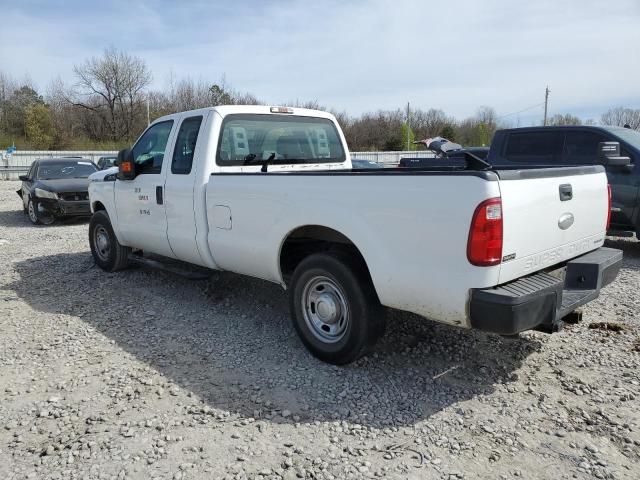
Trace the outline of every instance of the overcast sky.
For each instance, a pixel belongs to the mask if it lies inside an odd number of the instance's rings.
[[[378,0],[180,1],[122,0],[95,2],[84,0],[53,1],[1,0],[0,69],[18,78],[28,74],[42,91],[57,75],[72,83],[72,66],[113,46],[143,58],[154,73],[154,88],[166,87],[171,74],[218,82],[222,74],[235,89],[249,92],[271,104],[292,100],[317,100],[322,104],[355,115],[367,111],[405,107],[407,102],[422,109],[434,107],[461,118],[473,114],[480,105],[491,105],[503,116],[543,102],[545,85],[551,88],[550,113],[572,113],[585,118],[598,118],[603,111],[618,104],[640,109],[640,0],[445,0]],[[541,105],[522,113],[504,119],[527,124],[542,119]]]

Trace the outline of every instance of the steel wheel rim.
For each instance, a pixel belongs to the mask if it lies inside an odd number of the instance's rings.
[[[94,245],[96,254],[100,260],[104,261],[108,261],[109,256],[110,252],[110,242],[109,235],[107,231],[104,226],[98,225],[94,230]]]
[[[306,283],[302,295],[302,311],[306,325],[313,336],[324,343],[335,343],[341,340],[345,335],[350,322],[350,313],[346,298],[341,288],[331,279],[325,276],[315,276]]]
[[[28,213],[30,220],[34,223],[36,223],[38,219],[35,211],[35,207],[33,201],[29,201],[28,206]]]

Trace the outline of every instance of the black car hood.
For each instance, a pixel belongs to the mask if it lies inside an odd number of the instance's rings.
[[[89,178],[69,178],[67,179],[37,180],[34,187],[53,192],[88,192]]]

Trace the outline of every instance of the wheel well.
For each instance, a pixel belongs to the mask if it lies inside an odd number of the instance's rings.
[[[336,251],[346,252],[359,264],[363,267],[369,276],[370,276],[364,257],[354,243],[347,237],[341,233],[333,229],[318,225],[307,225],[296,229],[289,233],[282,246],[280,253],[280,270],[284,281],[287,285],[290,278],[296,268],[302,260],[312,254],[316,253]]]
[[[100,202],[98,201],[93,203],[93,211],[95,212],[101,210],[106,210],[105,206]]]

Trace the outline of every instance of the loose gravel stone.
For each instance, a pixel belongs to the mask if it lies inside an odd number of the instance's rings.
[[[21,211],[17,182],[0,182],[0,465],[0,478],[175,480],[202,479],[361,479],[568,478],[638,479],[640,459],[640,331],[640,241],[610,238],[606,245],[624,250],[624,263],[618,279],[582,310],[584,320],[552,335],[528,331],[514,340],[440,325],[400,312],[389,312],[387,333],[371,355],[345,368],[323,364],[307,353],[289,322],[287,295],[276,285],[227,273],[214,273],[209,281],[190,281],[168,273],[137,268],[111,274],[96,268],[87,246],[87,221],[67,221],[44,227],[33,227]],[[605,322],[623,329],[589,329],[587,325]]]

